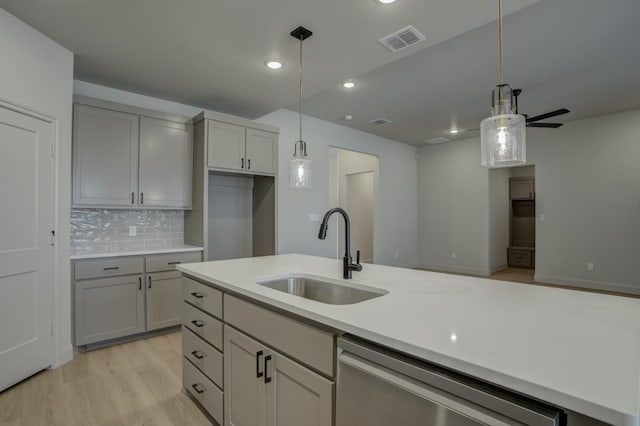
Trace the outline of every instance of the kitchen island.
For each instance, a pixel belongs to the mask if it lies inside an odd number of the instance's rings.
[[[295,254],[179,265],[178,269],[187,276],[238,297],[389,348],[590,418],[616,425],[638,425],[640,416],[640,300],[606,295],[375,265],[367,265],[349,281],[342,280],[342,263],[336,260]],[[292,295],[257,284],[293,274],[372,287],[388,294],[355,304],[330,305]]]

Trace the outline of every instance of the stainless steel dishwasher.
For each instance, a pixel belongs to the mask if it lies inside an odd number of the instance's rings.
[[[529,399],[442,368],[391,351],[351,337],[338,338],[339,355],[338,360],[338,376],[336,414],[336,426],[445,426],[500,425],[561,426],[566,422],[564,414],[561,410]]]

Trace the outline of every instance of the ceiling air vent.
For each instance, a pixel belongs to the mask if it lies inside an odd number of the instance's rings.
[[[439,144],[443,143],[450,142],[450,139],[443,137],[436,137],[438,138],[428,139],[424,141],[424,142],[428,144],[433,144],[431,145]]]
[[[378,119],[377,119],[369,121],[369,123],[376,125],[385,125],[391,123],[391,121],[385,118],[380,118]]]
[[[412,26],[407,27],[402,29],[379,40],[382,44],[392,51],[395,52],[422,41],[426,38]]]

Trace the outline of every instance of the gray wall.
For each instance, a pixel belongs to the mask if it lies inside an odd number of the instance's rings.
[[[288,188],[288,164],[293,152],[293,144],[298,138],[298,113],[282,109],[261,117],[257,121],[279,127],[281,131],[279,141],[278,215],[278,253],[300,253],[331,257],[336,255],[335,228],[330,229],[327,239],[323,241],[316,239],[319,223],[308,220],[310,214],[322,215],[330,208],[335,206],[335,198],[331,199],[330,182],[330,147],[342,148],[378,156],[379,161],[379,208],[376,220],[376,239],[385,242],[377,245],[374,255],[376,263],[408,267],[417,265],[417,217],[416,148],[349,128],[306,116],[303,123],[303,137],[307,144],[309,155],[312,161],[313,188],[306,190]]]
[[[51,364],[58,365],[70,360],[73,356],[71,342],[71,305],[69,255],[70,245],[69,230],[71,134],[73,59],[72,53],[0,8],[0,52],[2,52],[2,64],[0,68],[0,101],[33,111],[56,120],[57,127],[56,144],[55,220],[57,233],[57,242],[55,250],[55,295],[54,308],[57,330],[55,342],[56,351]]]
[[[489,194],[490,200],[489,209],[489,221],[490,225],[489,232],[490,247],[489,264],[491,274],[507,266],[507,248],[509,245],[509,223],[510,217],[509,178],[511,174],[511,169],[507,168],[489,170]]]
[[[557,130],[527,129],[528,164],[535,164],[536,186],[536,281],[640,293],[640,282],[635,265],[640,257],[640,145],[640,110],[569,122]],[[419,175],[420,264],[427,267],[450,266],[462,271],[481,270],[488,267],[488,238],[489,222],[487,202],[490,198],[488,171],[479,168],[479,137],[451,143],[420,148]],[[458,250],[457,263],[447,258],[451,250]],[[457,247],[464,244],[469,249],[462,255]],[[593,271],[588,271],[586,266],[591,261],[595,267]],[[540,222],[540,214],[545,214],[546,221]]]
[[[418,197],[419,265],[425,268],[479,274],[489,274],[489,182],[488,171],[480,166],[480,143],[474,140],[465,140],[460,142],[425,146],[419,149],[418,171],[419,193]]]

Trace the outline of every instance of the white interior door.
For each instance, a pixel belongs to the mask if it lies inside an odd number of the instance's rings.
[[[346,209],[351,218],[351,246],[352,256],[354,256],[357,250],[361,250],[361,261],[369,263],[373,262],[374,204],[374,172],[364,172],[346,175]]]
[[[2,203],[0,210],[0,391],[49,366],[51,358],[53,341],[51,330],[53,291],[53,250],[50,237],[54,217],[52,145],[54,141],[54,124],[0,107],[0,199]]]

